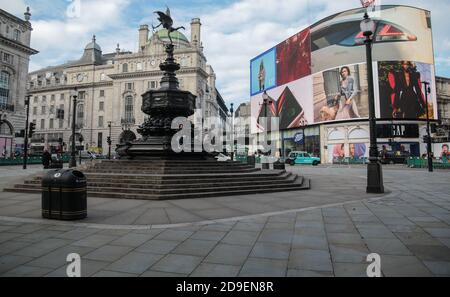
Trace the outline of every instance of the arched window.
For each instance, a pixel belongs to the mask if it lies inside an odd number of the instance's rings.
[[[79,104],[77,107],[77,122],[76,120],[77,125],[81,127],[83,125],[84,119],[84,104]]]
[[[122,72],[128,72],[128,64],[126,63],[125,62],[122,66]]]
[[[133,97],[129,95],[125,97],[125,119],[129,124],[134,118],[134,101]]]
[[[5,71],[1,71],[0,74],[0,105],[4,105],[8,104],[9,100],[10,79],[10,75],[9,73]]]

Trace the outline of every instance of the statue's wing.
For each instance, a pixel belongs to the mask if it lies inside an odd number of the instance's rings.
[[[164,19],[166,15],[164,15],[166,14],[160,11],[155,11],[154,13],[158,14],[158,16],[162,19]]]
[[[168,6],[165,7],[167,7],[166,11],[166,15],[170,17],[171,17],[171,15],[170,10]]]

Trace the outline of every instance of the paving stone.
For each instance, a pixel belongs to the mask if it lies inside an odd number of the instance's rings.
[[[20,239],[22,241],[35,242],[42,241],[48,239],[52,237],[56,237],[63,232],[59,231],[50,230],[44,229],[46,230],[40,230],[21,236]]]
[[[151,233],[146,233],[142,234],[138,233],[130,233],[126,234],[115,240],[110,243],[111,245],[115,245],[133,247],[137,247],[143,244],[159,234],[159,229],[157,232]]]
[[[95,277],[132,277],[136,277],[139,275],[126,273],[121,272],[111,271],[102,270],[92,276]]]
[[[51,271],[51,269],[31,266],[21,265],[1,275],[1,277],[41,277],[47,274]]]
[[[286,276],[287,264],[286,260],[265,259],[257,258],[248,258],[241,270],[239,274],[240,277],[281,277]]]
[[[210,263],[222,264],[229,265],[242,265],[247,258],[252,248],[251,246],[244,246],[224,244],[218,244],[205,259],[204,261]]]
[[[327,251],[306,249],[293,249],[290,254],[288,266],[291,269],[309,270],[320,271],[327,271],[331,272],[333,271],[329,252]]]
[[[425,228],[423,229],[434,237],[446,238],[450,238],[450,228]]]
[[[359,233],[328,233],[327,236],[328,242],[331,244],[347,244],[361,245],[365,244]]]
[[[186,277],[189,275],[185,274],[175,273],[171,273],[159,271],[147,270],[149,271],[147,271],[140,275],[140,277]]]
[[[190,276],[193,277],[221,277],[219,278],[227,277],[236,277],[238,274],[241,268],[240,266],[224,265],[220,264],[204,263],[203,263],[198,266]]]
[[[154,270],[165,272],[176,273],[188,274],[192,273],[202,260],[202,257],[191,256],[185,255],[169,254],[162,259],[150,268]]]
[[[357,232],[357,231],[353,224],[326,224],[325,227],[326,232],[329,233],[353,233]]]
[[[337,277],[367,277],[367,264],[345,263],[334,263],[333,265],[334,271],[334,275]]]
[[[437,246],[415,245],[407,245],[408,249],[417,257],[422,260],[435,261],[450,261],[450,250],[448,247],[441,245],[442,246]]]
[[[369,225],[365,224],[367,225],[357,225],[357,228],[359,232],[363,238],[387,238],[385,239],[395,238],[395,235],[388,229],[385,226],[381,225]]]
[[[33,243],[18,241],[10,240],[12,241],[3,242],[5,243],[0,244],[0,256],[12,253],[12,252],[23,249],[23,248],[32,244]]]
[[[176,241],[160,240],[153,239],[140,246],[136,249],[136,251],[146,253],[163,254],[170,253],[174,248],[180,244],[181,243]]]
[[[231,230],[221,241],[222,243],[240,245],[253,245],[257,239],[259,234],[258,232],[243,231]],[[278,232],[280,231],[276,231],[274,232]]]
[[[286,244],[290,244],[292,240],[294,233],[292,230],[263,230],[260,235],[257,241],[264,242],[281,243]]]
[[[287,277],[333,277],[333,273],[332,272],[318,271],[303,270],[293,269],[288,269],[287,273]]]
[[[108,262],[98,261],[81,258],[81,266],[80,264],[81,272],[81,277],[89,277],[106,267],[110,263]],[[67,264],[45,275],[47,277],[68,277],[67,272],[67,270],[69,263],[65,263]]]
[[[21,238],[20,237],[24,235],[21,233],[6,232],[2,232],[1,234],[0,232],[0,243],[3,243],[13,239]]]
[[[253,248],[252,253],[251,251],[250,257],[259,258],[275,259],[282,260],[287,260],[289,257],[289,255],[291,247],[289,244],[283,244],[267,242],[257,242]]]
[[[75,246],[67,245],[69,246],[64,246],[53,251],[28,263],[27,265],[40,267],[47,268],[56,269],[64,265],[66,265],[69,263],[66,260],[68,255],[72,253],[76,253],[80,255],[82,259],[88,253],[95,249],[90,247],[85,247]]]
[[[103,235],[97,234],[93,234],[73,243],[73,245],[80,246],[91,247],[98,248],[109,243],[114,240],[117,239],[117,236]]]
[[[183,241],[190,237],[194,232],[190,231],[173,230],[169,229],[162,232],[154,238],[157,240],[182,241]]]
[[[326,237],[313,236],[303,235],[299,235],[297,234],[293,236],[292,243],[292,248],[297,249],[311,249],[328,250],[328,245]]]
[[[119,259],[131,251],[130,247],[115,246],[109,245],[105,245],[91,252],[84,256],[87,259],[95,260],[100,261],[115,261]]]
[[[17,255],[33,257],[39,257],[44,255],[54,250],[63,246],[69,245],[71,241],[69,240],[53,238],[49,238],[51,239],[44,240],[40,242],[30,245],[19,250],[13,252],[13,254]]]
[[[426,277],[433,276],[423,263],[413,256],[402,256],[384,255],[380,255],[381,259],[381,269],[383,274],[388,277]]]
[[[28,262],[34,258],[30,257],[24,256],[9,255],[5,255],[0,257],[0,274],[2,274],[19,266]]]
[[[58,235],[57,238],[70,239],[75,240],[79,240],[95,233],[99,232],[100,231],[96,229],[82,228],[78,228]]]
[[[405,244],[408,245],[425,245],[438,246],[442,245],[442,243],[425,232],[398,232],[394,234]]]
[[[367,258],[370,253],[365,245],[360,245],[338,244],[331,244],[330,249],[333,262],[348,263],[365,263]]]
[[[228,232],[220,231],[216,231],[198,230],[200,231],[196,231],[190,238],[192,239],[205,240],[216,241],[220,241],[227,233]]]
[[[443,262],[445,261],[423,261],[423,262],[426,266],[434,275],[445,276],[450,276],[450,263],[449,261]]]
[[[364,240],[368,247],[371,252],[379,254],[392,255],[412,255],[410,250],[398,239],[387,239],[369,238]]]
[[[136,252],[132,252],[116,261],[107,267],[105,270],[122,272],[127,273],[140,274],[144,273],[149,267],[158,261],[163,257],[162,255]]]
[[[192,239],[188,239],[176,247],[173,251],[173,253],[178,254],[186,255],[201,256],[205,256],[214,248],[217,243],[218,242],[212,241],[208,241]]]

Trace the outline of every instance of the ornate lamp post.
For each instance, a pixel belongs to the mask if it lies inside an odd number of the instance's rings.
[[[430,84],[431,83],[423,81],[425,93],[426,106],[427,132],[427,148],[428,164],[428,168],[429,172],[433,172],[433,167],[432,148],[431,130],[430,125],[429,111],[428,98],[428,94],[431,94]]]
[[[28,135],[29,117],[30,101],[31,95],[27,95],[25,100],[26,110],[26,118],[25,133],[24,138],[25,136],[24,143],[24,152],[23,169],[26,170],[27,168],[28,150]]]
[[[376,122],[374,98],[373,71],[372,62],[372,40],[371,36],[374,34],[376,27],[375,21],[371,20],[366,12],[364,19],[360,24],[361,30],[366,38],[364,42],[366,47],[367,70],[369,105],[369,115],[370,137],[370,154],[368,167],[367,186],[367,193],[384,193],[382,166],[379,161],[376,130]]]
[[[112,130],[112,123],[110,120],[108,123],[109,133],[109,135],[107,139],[108,147],[108,159],[111,160],[111,148],[112,142],[111,138]]]
[[[73,101],[73,109],[72,128],[72,144],[71,157],[69,167],[72,168],[77,166],[76,157],[76,138],[75,134],[76,126],[76,115],[77,99],[78,93],[76,88],[72,93]]]

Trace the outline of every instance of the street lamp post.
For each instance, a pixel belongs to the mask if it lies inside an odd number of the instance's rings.
[[[111,138],[112,130],[112,123],[110,120],[108,123],[109,133],[109,135],[107,140],[108,146],[108,159],[111,160],[111,148],[112,142]]]
[[[28,135],[29,117],[30,101],[31,95],[27,95],[25,100],[26,110],[26,118],[25,133],[24,138],[25,136],[24,143],[24,152],[23,169],[26,170],[27,168],[28,150]]]
[[[75,138],[76,138],[75,134],[76,118],[77,96],[77,90],[75,89],[73,93],[73,109],[72,128],[72,147],[70,163],[70,167],[72,168],[77,166],[76,157],[76,142]]]
[[[423,82],[425,89],[426,112],[427,126],[427,148],[428,164],[428,168],[429,172],[433,172],[433,167],[432,148],[431,130],[430,125],[429,111],[428,98],[428,94],[430,94],[431,93],[430,84],[429,82]]]
[[[231,160],[234,161],[235,144],[234,141],[234,106],[233,108],[234,104],[232,102],[230,105],[231,124]]]
[[[366,56],[368,85],[369,105],[369,115],[370,137],[370,161],[368,165],[367,186],[366,193],[384,193],[382,166],[379,161],[376,130],[376,122],[374,98],[373,70],[372,63],[372,40],[371,36],[374,34],[376,27],[375,21],[371,20],[366,12],[364,16],[364,19],[361,23],[361,30],[365,36]]]

